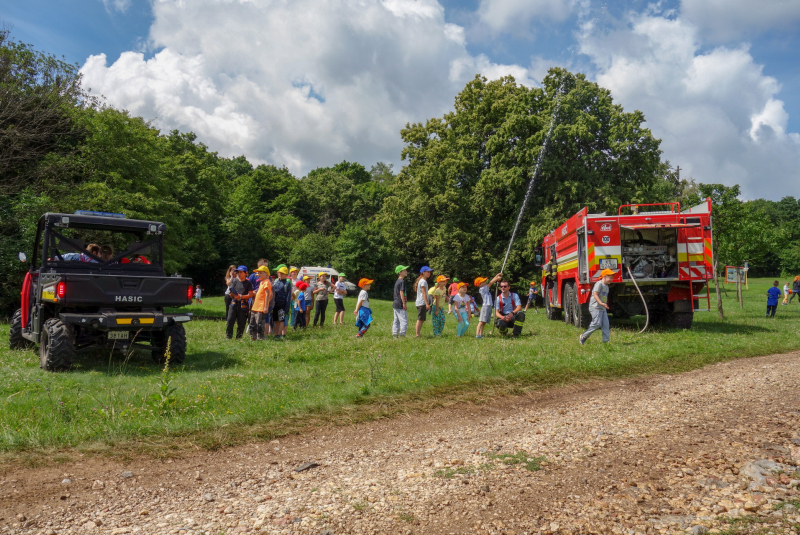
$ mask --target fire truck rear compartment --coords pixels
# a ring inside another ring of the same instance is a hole
[[[629,267],[632,275],[637,280],[657,279],[662,280],[678,280],[679,274],[677,253],[678,229],[674,228],[644,229],[630,229],[623,226],[620,230],[620,235],[622,259],[622,274],[623,280],[631,280],[625,265]]]

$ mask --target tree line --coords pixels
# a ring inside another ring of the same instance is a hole
[[[168,227],[165,243],[165,270],[188,276],[211,292],[221,289],[225,267],[230,264],[255,265],[257,258],[266,257],[274,264],[331,265],[351,276],[376,278],[375,296],[390,293],[395,264],[424,265],[467,279],[499,270],[529,180],[542,147],[557,97],[561,99],[559,118],[506,270],[514,282],[530,280],[536,272],[531,255],[546,233],[586,205],[591,212],[616,211],[619,204],[674,201],[691,205],[710,195],[714,201],[716,250],[721,266],[749,261],[754,275],[800,274],[800,249],[791,246],[800,235],[800,199],[741,201],[738,187],[682,180],[661,156],[660,143],[644,125],[644,114],[615,105],[609,91],[565,69],[551,68],[541,88],[527,88],[508,76],[491,82],[478,74],[455,98],[452,112],[401,129],[403,168],[396,173],[391,164],[379,162],[371,166],[345,161],[295,177],[288,169],[269,165],[254,166],[244,157],[222,158],[189,132],[162,132],[146,120],[105,104],[82,87],[77,67],[15,40],[4,30],[0,38],[0,258],[5,276],[0,281],[0,308],[5,316],[17,306],[24,267],[17,259],[18,251],[30,252],[39,216],[45,212],[71,212],[82,209],[125,213],[129,217],[164,221]]]

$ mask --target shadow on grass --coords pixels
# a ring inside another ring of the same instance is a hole
[[[107,375],[147,376],[160,374],[164,365],[155,362],[147,351],[137,350],[126,356],[119,352],[114,352],[111,356],[106,352],[92,352],[79,354],[74,361],[73,366],[69,373],[79,373],[100,372]],[[199,373],[221,369],[224,369],[243,364],[243,361],[233,356],[220,352],[209,351],[198,353],[190,353],[183,364],[171,367],[174,373]]]
[[[701,332],[712,334],[750,334],[770,332],[773,330],[765,326],[752,325],[748,325],[732,322],[720,322],[694,322],[690,331]],[[637,323],[632,320],[612,320],[611,325],[612,329],[616,328],[624,331],[637,332],[644,326],[644,320]],[[649,325],[646,332],[660,332],[664,333],[673,332],[685,332],[684,329],[659,324],[655,325]]]

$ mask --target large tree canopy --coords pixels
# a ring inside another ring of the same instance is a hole
[[[455,99],[455,109],[443,117],[408,125],[401,133],[406,145],[401,156],[408,162],[393,182],[393,195],[385,200],[382,215],[388,239],[408,261],[427,262],[439,269],[456,273],[486,273],[498,269],[551,122],[557,99],[561,99],[557,122],[523,221],[519,239],[509,262],[509,269],[521,275],[533,251],[546,233],[585,205],[593,212],[616,211],[618,205],[630,202],[652,202],[667,198],[674,185],[665,179],[665,167],[660,160],[659,143],[643,125],[644,117],[639,111],[628,113],[614,103],[608,91],[562,69],[551,69],[542,88],[528,88],[518,85],[511,76],[490,82],[477,75]]]

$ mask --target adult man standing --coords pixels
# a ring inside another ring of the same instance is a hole
[[[252,284],[247,278],[247,266],[241,265],[237,268],[236,277],[232,282],[230,288],[230,295],[232,302],[227,311],[226,337],[230,340],[233,336],[233,328],[235,323],[237,326],[236,338],[239,339],[243,336],[245,324],[248,317],[249,307],[249,301],[255,294],[252,289]]]
[[[591,314],[592,320],[586,332],[579,336],[579,343],[584,344],[591,334],[598,329],[602,329],[602,335],[603,343],[609,342],[610,336],[610,325],[608,317],[608,311],[609,307],[607,301],[609,290],[609,285],[613,280],[615,272],[610,269],[604,269],[601,273],[601,279],[595,284],[593,288],[589,306],[589,310]]]
[[[500,285],[501,292],[497,297],[495,307],[496,326],[502,334],[506,334],[509,327],[513,326],[512,336],[517,339],[521,334],[525,319],[525,313],[522,309],[522,305],[519,295],[510,291],[510,283],[506,280],[501,280]]]
[[[392,328],[392,333],[395,338],[406,336],[408,323],[407,312],[407,304],[405,290],[405,278],[407,275],[408,266],[398,265],[395,269],[398,278],[394,285],[393,296],[393,314],[394,316]]]
[[[259,286],[254,297],[250,315],[250,336],[253,341],[265,339],[265,319],[272,296],[272,287],[269,279],[270,275],[269,269],[265,266],[260,266],[253,272],[259,277]]]

